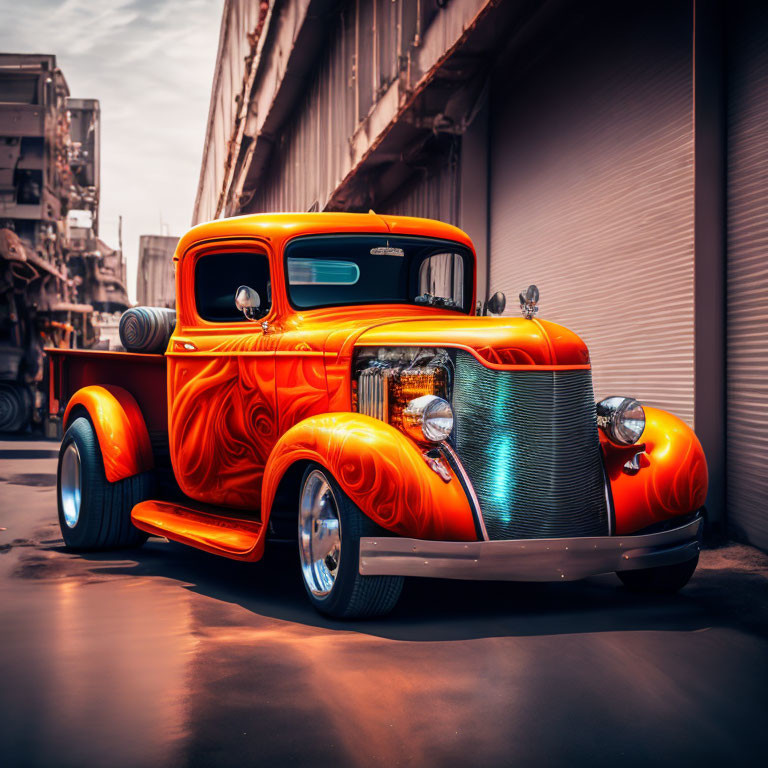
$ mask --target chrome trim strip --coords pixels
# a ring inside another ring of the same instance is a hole
[[[615,513],[610,486],[610,481],[607,473],[605,469],[604,457],[602,449],[600,451],[600,462],[604,485],[604,492],[606,507],[606,511],[608,526],[608,535],[613,536],[613,520]]]
[[[482,534],[483,540],[488,541],[489,539],[482,513],[481,507],[473,485],[467,473],[456,452],[447,442],[440,443],[440,448],[448,454],[450,458],[449,462],[460,475],[464,485],[468,491],[470,496],[469,501],[473,508],[473,512],[478,523]]]
[[[371,367],[361,372],[358,377],[358,412],[386,422],[388,418],[388,392],[387,369],[382,367]]]
[[[393,537],[361,538],[359,570],[362,575],[397,575],[474,580],[559,581],[575,580],[598,574],[675,564],[694,558],[699,551],[699,536],[702,524],[700,517],[682,526],[662,532],[636,535],[551,539],[504,540],[464,542],[445,542]]]

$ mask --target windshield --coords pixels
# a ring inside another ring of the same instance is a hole
[[[471,311],[473,265],[471,252],[465,247],[450,241],[408,236],[364,235],[324,235],[300,237],[290,242],[285,251],[286,271],[289,299],[294,308],[305,309],[332,306],[383,303],[404,303],[431,306],[467,313]]]

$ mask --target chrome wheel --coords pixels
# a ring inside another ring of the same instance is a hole
[[[62,510],[66,525],[70,528],[74,528],[79,520],[81,504],[81,458],[76,444],[73,440],[66,448],[62,457],[60,477],[60,490]]]
[[[330,593],[338,576],[341,554],[341,528],[337,502],[328,480],[322,471],[315,469],[306,477],[301,493],[299,512],[299,547],[303,579],[314,597],[323,598]]]

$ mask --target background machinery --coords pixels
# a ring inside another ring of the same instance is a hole
[[[0,432],[16,432],[41,421],[45,412],[44,347],[95,347],[99,341],[99,321],[130,306],[125,287],[125,268],[121,252],[109,248],[98,237],[99,181],[99,102],[93,99],[70,99],[67,83],[53,55],[23,54],[0,54]]]

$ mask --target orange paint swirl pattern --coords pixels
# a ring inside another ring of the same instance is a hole
[[[185,495],[203,502],[238,508],[258,510],[264,467],[270,451],[277,439],[274,364],[273,357],[255,358],[233,356],[225,357],[184,359],[181,364],[175,360],[169,360],[169,388],[173,393],[170,423],[170,440],[171,454],[177,479]]]
[[[646,445],[645,452],[640,458],[640,471],[635,475],[628,475],[622,471],[623,464],[636,452],[632,447],[617,447],[610,444],[601,432],[601,441],[604,449],[606,470],[610,480],[615,509],[617,534],[633,533],[654,523],[698,510],[705,502],[708,484],[708,473],[704,452],[696,435],[684,422],[667,412],[646,406],[646,428],[640,440]]]
[[[150,440],[141,410],[132,395],[121,387],[109,385],[105,386],[94,385],[82,388],[70,399],[62,421],[66,426],[70,424],[74,409],[78,406],[85,408],[89,414],[98,438],[102,453],[105,475],[110,483],[153,469],[154,461]]]
[[[357,413],[331,413],[309,418],[292,428],[279,440],[267,464],[263,498],[263,509],[269,509],[283,475],[290,465],[299,460],[311,460],[322,464],[333,474],[356,505],[376,523],[396,534],[424,539],[468,541],[477,539],[471,508],[458,479],[453,475],[450,483],[445,483],[426,464],[419,449],[399,431],[381,421]]]

